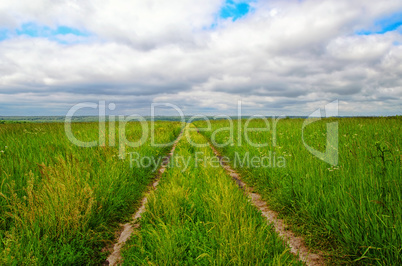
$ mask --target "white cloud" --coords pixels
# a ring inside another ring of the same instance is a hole
[[[147,113],[146,106],[153,102],[169,101],[183,107],[189,112],[232,112],[241,98],[250,112],[271,112],[277,114],[305,114],[316,109],[319,105],[340,98],[346,114],[401,114],[402,81],[402,46],[396,45],[402,42],[401,33],[395,32],[367,36],[354,34],[359,30],[372,27],[375,21],[398,10],[402,10],[402,3],[396,0],[374,1],[319,0],[293,1],[266,1],[252,2],[254,12],[236,21],[219,19],[217,15],[224,1],[207,0],[202,2],[186,0],[160,1],[55,1],[35,0],[31,1],[6,2],[0,3],[0,28],[16,28],[25,23],[35,23],[53,28],[62,25],[90,32],[90,36],[59,35],[55,37],[67,44],[62,44],[50,39],[19,36],[0,42],[0,101],[3,105],[0,109],[1,114],[13,114],[19,107],[28,105],[46,114],[50,110],[57,110],[58,114],[65,114],[69,105],[82,101],[97,101],[101,99],[114,100],[121,111],[134,112],[137,108]]]

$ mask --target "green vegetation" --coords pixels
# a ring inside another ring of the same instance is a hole
[[[402,121],[400,117],[388,118],[330,118],[308,125],[304,133],[305,143],[324,153],[326,146],[326,123],[339,122],[339,164],[332,166],[309,153],[302,141],[302,119],[281,119],[276,126],[276,134],[273,134],[274,124],[270,123],[271,132],[256,131],[247,133],[252,143],[268,143],[268,147],[256,147],[245,140],[245,120],[241,121],[242,141],[239,146],[238,121],[234,122],[233,139],[228,130],[222,129],[230,125],[228,121],[212,121],[212,130],[200,131],[209,139],[214,138],[218,144],[229,143],[217,149],[229,158],[232,164],[236,161],[236,156],[243,159],[248,153],[249,157],[270,157],[271,163],[270,167],[251,167],[237,162],[237,170],[241,173],[248,184],[253,186],[270,204],[272,208],[280,212],[292,225],[293,229],[306,237],[309,246],[326,250],[331,256],[332,261],[336,263],[365,263],[383,265],[402,265],[402,194],[401,161]],[[248,127],[252,128],[265,127],[263,120],[253,120]],[[199,121],[195,123],[200,129],[208,127],[206,123]],[[285,166],[277,163],[285,158]]]
[[[64,125],[60,123],[42,124],[31,123],[27,124],[0,124],[0,264],[29,265],[34,264],[45,265],[100,264],[107,256],[100,251],[107,243],[112,241],[119,222],[128,219],[144,190],[154,176],[153,167],[130,167],[129,155],[124,160],[119,156],[118,139],[119,133],[117,127],[115,133],[116,145],[110,148],[108,141],[104,147],[82,148],[73,144],[68,140],[64,131]],[[155,138],[157,143],[167,143],[176,139],[180,131],[180,123],[159,122],[155,127]],[[90,141],[98,139],[98,123],[72,123],[73,134],[80,140]],[[152,148],[149,141],[138,148],[127,148],[126,152],[137,152],[142,156],[152,156],[156,158],[163,156],[171,147]],[[131,141],[137,141],[142,133],[140,123],[126,123],[126,136]]]
[[[234,121],[232,125],[225,119],[213,121],[209,130],[205,121],[193,122],[204,136],[194,132],[190,133],[191,139],[198,143],[205,143],[208,138],[242,175],[244,180],[263,196],[270,206],[291,224],[292,229],[305,237],[308,245],[314,249],[324,250],[332,263],[391,265],[402,265],[402,164],[401,143],[402,117],[383,118],[329,118],[308,125],[302,133],[304,119],[284,119],[269,123],[270,131],[245,131],[246,120]],[[122,157],[120,144],[125,148],[125,142],[119,142],[122,132],[131,143],[140,140],[143,132],[140,123],[128,121],[124,132],[117,127],[113,130],[107,125],[105,131],[106,145],[89,148],[78,147],[68,140],[63,123],[14,123],[0,121],[0,264],[61,264],[101,264],[106,257],[105,246],[112,243],[119,222],[127,221],[136,208],[162,157],[172,146],[157,147],[150,145],[151,138],[138,148],[126,147],[125,153],[135,152],[138,158],[153,158],[157,164],[141,165],[131,164],[130,156]],[[243,193],[219,165],[210,147],[197,147],[189,143],[185,136],[179,143],[169,168],[164,173],[157,191],[153,192],[148,199],[147,210],[141,219],[141,228],[134,234],[123,252],[125,263],[130,264],[229,264],[281,264],[298,263]],[[327,147],[327,123],[339,122],[338,165],[332,166],[311,154],[303,143],[319,151],[324,152]],[[181,129],[180,122],[157,122],[154,128],[156,143],[168,143],[177,138]],[[84,141],[98,140],[99,128],[97,123],[72,123],[72,132],[77,139]],[[248,124],[248,128],[262,128],[267,126],[262,119],[255,119]],[[266,143],[265,148],[253,145]]]
[[[0,122],[7,123],[47,123],[60,122],[64,122],[66,118],[65,116],[0,116]],[[97,116],[76,116],[72,117],[72,122],[95,122],[99,121],[99,117]]]
[[[217,160],[209,146],[201,148],[192,146],[184,135],[177,147],[169,167],[162,177],[161,182],[156,191],[152,192],[148,199],[147,209],[140,220],[141,228],[133,234],[127,245],[123,254],[124,263],[128,265],[231,265],[235,264],[254,265],[280,265],[299,264],[289,252],[258,211],[250,204],[249,200],[225,172]],[[192,132],[190,136],[193,141],[199,144],[207,142],[200,134]]]

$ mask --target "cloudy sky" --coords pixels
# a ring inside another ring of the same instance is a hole
[[[339,100],[339,115],[402,115],[402,0],[396,0],[255,0],[251,1],[243,0],[96,0],[19,0],[15,1],[0,1],[0,115],[65,115],[72,106],[81,102],[99,102],[116,103],[114,114],[150,114],[150,103],[171,103],[181,108],[185,114],[236,114],[237,103],[241,100],[244,114],[289,115],[306,115],[334,100]],[[82,109],[79,114],[92,114],[94,110]],[[170,110],[159,110],[159,114],[176,114]]]

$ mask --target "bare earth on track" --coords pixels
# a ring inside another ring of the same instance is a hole
[[[267,219],[268,223],[273,223],[275,230],[282,239],[284,239],[291,249],[291,253],[299,257],[301,261],[305,262],[308,265],[316,266],[317,265],[325,265],[325,262],[323,258],[320,254],[310,252],[305,243],[302,237],[297,237],[292,231],[288,230],[283,220],[278,218],[278,213],[270,209],[269,208],[267,203],[262,198],[260,194],[254,192],[252,187],[250,187],[245,183],[241,180],[241,176],[226,163],[223,159],[222,155],[216,150],[214,146],[210,142],[210,147],[218,158],[222,167],[223,167],[237,184],[250,198],[253,205],[261,211],[262,215]]]
[[[227,164],[223,161],[220,153],[210,144],[211,148],[220,161],[222,166],[237,184],[247,195],[251,200],[252,204],[259,210],[260,210],[263,217],[265,217],[268,223],[272,223],[276,231],[281,238],[284,239],[291,249],[290,252],[299,257],[299,259],[309,265],[325,265],[325,262],[321,254],[310,252],[304,242],[303,237],[297,237],[292,231],[288,230],[283,220],[278,218],[278,213],[270,209],[265,201],[262,199],[260,194],[254,192],[253,189],[241,180],[241,176]],[[147,201],[148,191],[142,200],[140,208],[137,211],[132,217],[132,222],[127,223],[122,225],[117,242],[113,247],[113,251],[104,264],[107,265],[117,265],[121,263],[121,249],[125,242],[129,239],[135,228],[140,227],[139,220],[141,214],[145,212],[145,208]],[[176,140],[170,152],[162,164],[150,189],[151,190],[155,190],[159,183],[159,179],[165,171],[171,157],[178,143],[182,136],[183,132],[182,131]]]
[[[147,201],[147,196],[151,190],[155,190],[159,183],[160,178],[165,171],[170,159],[177,145],[182,136],[183,130],[175,141],[169,153],[165,158],[158,170],[155,180],[149,190],[144,197],[141,202],[141,206],[137,211],[132,217],[132,221],[125,224],[121,225],[121,229],[119,232],[119,236],[117,242],[113,247],[113,251],[109,256],[103,265],[117,265],[121,263],[121,249],[126,241],[129,239],[135,228],[137,228],[140,226],[139,221],[141,214],[145,212],[145,209]]]

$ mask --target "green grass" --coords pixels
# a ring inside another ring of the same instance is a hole
[[[390,118],[352,118],[326,119],[309,125],[304,133],[307,144],[323,152],[326,147],[326,123],[338,121],[339,125],[339,164],[334,167],[310,154],[302,143],[302,119],[284,119],[277,123],[276,135],[273,135],[273,122],[269,132],[249,132],[250,140],[255,143],[268,143],[268,147],[254,147],[244,140],[244,119],[241,123],[242,142],[239,146],[238,121],[234,121],[233,139],[228,130],[222,130],[215,135],[216,143],[228,143],[228,145],[217,148],[234,163],[236,156],[243,159],[246,154],[251,158],[271,155],[272,167],[241,167],[237,160],[237,169],[248,183],[264,196],[271,206],[290,222],[294,230],[305,236],[310,247],[326,250],[334,263],[359,263],[383,265],[402,265],[402,192],[401,161],[402,121],[400,117]],[[211,130],[201,131],[207,138],[211,139],[213,131],[230,125],[226,120],[212,122]],[[264,127],[263,120],[254,120],[248,127]],[[201,128],[205,128],[207,123],[199,121],[194,124]],[[277,164],[283,157],[286,165]],[[276,136],[276,146],[272,144]]]
[[[254,147],[244,139],[245,120],[241,121],[241,143],[237,131],[238,121],[234,121],[233,137],[225,127],[230,124],[224,120],[212,122],[212,129],[200,132],[210,140],[214,131],[217,142],[229,144],[218,149],[229,158],[248,184],[252,186],[292,225],[292,229],[305,236],[308,246],[326,251],[330,255],[329,262],[383,265],[402,265],[402,194],[401,161],[402,121],[400,117],[384,118],[333,118],[310,124],[303,134],[308,145],[320,151],[326,150],[326,122],[339,122],[339,161],[337,166],[332,166],[309,153],[302,141],[302,119],[286,119],[278,121],[276,133],[270,132],[248,132],[250,140],[255,143],[268,143],[268,147]],[[108,255],[101,250],[112,242],[119,222],[128,220],[155,174],[154,166],[130,168],[130,157],[119,158],[119,128],[114,133],[106,127],[107,139],[114,135],[117,145],[89,148],[82,148],[72,144],[67,138],[62,123],[35,124],[6,124],[0,124],[0,264],[28,265],[57,264],[63,265],[80,264],[100,264]],[[190,145],[184,137],[176,149],[174,160],[191,158],[189,168],[171,167],[164,173],[159,189],[150,196],[147,211],[141,221],[141,230],[134,235],[124,251],[125,263],[184,264],[287,264],[296,262],[258,212],[221,167],[194,161],[195,156],[215,158],[209,147],[201,148]],[[180,132],[180,122],[156,122],[156,143],[172,142]],[[73,132],[78,139],[88,141],[98,139],[98,123],[72,123]],[[161,158],[172,147],[151,147],[149,138],[140,148],[126,147],[126,152],[137,152],[140,157]],[[270,167],[243,165],[235,158],[244,159],[244,155],[253,158],[270,157]],[[132,142],[139,140],[142,132],[139,123],[127,123],[126,136]],[[193,132],[190,137],[195,141],[204,143],[206,139]],[[261,120],[254,120],[248,127],[261,127],[265,125]],[[198,128],[205,127],[205,122],[196,121]]]
[[[144,190],[154,176],[153,167],[130,167],[129,155],[124,160],[119,157],[118,128],[115,133],[116,145],[112,147],[107,145],[103,147],[83,148],[74,145],[67,139],[62,122],[47,124],[0,124],[0,264],[26,265],[37,264],[67,265],[76,264],[99,264],[106,258],[101,249],[108,243],[112,241],[119,222],[127,219],[142,196]],[[156,123],[155,138],[158,143],[172,142],[180,133],[180,123],[171,123],[162,122]],[[89,141],[98,139],[98,123],[78,123],[71,126],[77,139]],[[149,140],[139,148],[127,148],[126,152],[137,152],[144,156],[162,157],[171,147],[150,147]],[[126,127],[127,138],[133,142],[141,137],[141,126],[137,123],[128,123]]]
[[[135,232],[127,244],[123,253],[124,264],[129,265],[237,265],[280,265],[299,264],[286,248],[256,208],[251,205],[250,201],[225,172],[216,159],[210,147],[198,148],[189,144],[185,134],[175,150],[170,166],[164,174],[156,191],[152,192],[148,198],[146,210],[140,221],[141,226],[140,230]],[[199,134],[193,132],[189,134],[193,141],[200,144],[207,141]]]

